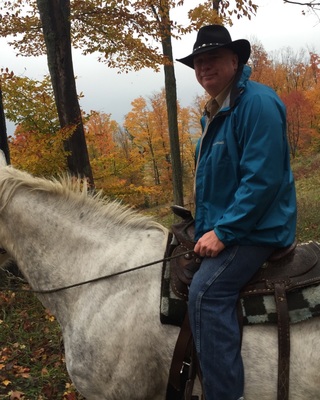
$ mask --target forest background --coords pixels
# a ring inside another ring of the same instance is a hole
[[[112,199],[118,199],[152,215],[169,227],[171,220],[170,206],[173,202],[172,164],[165,88],[146,96],[139,96],[132,101],[131,108],[121,122],[113,120],[111,114],[97,111],[87,112],[81,111],[88,154],[96,188],[101,189]],[[298,232],[298,241],[320,240],[320,212],[319,208],[320,192],[320,55],[317,50],[305,47],[298,50],[287,47],[269,54],[259,40],[251,40],[252,52],[249,63],[253,71],[252,78],[270,86],[277,92],[286,105],[288,113],[288,138],[297,188],[299,213]],[[76,392],[66,373],[60,330],[56,320],[39,302],[33,294],[5,291],[0,293],[0,400],[42,400],[47,399],[82,400],[82,396]],[[51,177],[67,170],[67,153],[64,143],[74,132],[72,127],[62,126],[57,112],[55,96],[49,75],[40,80],[17,74],[4,67],[1,71],[0,81],[6,118],[15,124],[16,130],[8,139],[11,162],[13,166],[41,176]],[[193,209],[192,184],[194,173],[194,146],[200,134],[199,120],[207,97],[200,93],[193,100],[190,107],[177,103],[177,118],[185,205]],[[16,29],[17,38],[23,38],[23,28],[18,19],[20,10],[13,14],[14,23],[8,18],[8,30]],[[40,27],[39,22],[30,33],[29,50],[37,50],[37,38],[32,42],[32,33],[37,37]],[[1,13],[0,35],[5,36],[5,13]],[[241,14],[244,18],[250,10],[239,8],[231,17],[236,18]],[[0,1],[2,5],[37,3],[19,0],[15,2]],[[102,2],[76,0],[72,4],[85,5]],[[26,50],[22,39],[20,51]],[[146,6],[156,2],[139,2]],[[198,18],[201,12],[196,10],[194,16]]]

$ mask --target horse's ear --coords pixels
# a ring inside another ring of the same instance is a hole
[[[4,153],[0,148],[0,167],[4,167],[8,165],[7,164],[6,158]]]

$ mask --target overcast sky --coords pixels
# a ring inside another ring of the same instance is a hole
[[[157,73],[147,70],[125,74],[118,74],[117,71],[108,69],[104,64],[98,62],[96,56],[81,56],[78,51],[74,55],[74,68],[77,78],[77,86],[78,92],[83,92],[84,97],[81,101],[81,107],[87,112],[92,110],[110,113],[112,118],[121,123],[124,117],[131,109],[131,101],[140,96],[149,97],[158,92],[164,87],[164,79],[163,72]],[[244,38],[250,40],[256,39],[261,42],[267,52],[277,51],[285,47],[290,47],[297,51],[302,48],[314,50],[320,53],[320,24],[318,18],[309,12],[306,16],[302,15],[302,6],[284,4],[282,0],[254,0],[259,7],[256,17],[252,17],[251,22],[247,19],[235,20],[233,27],[228,28],[233,40]],[[0,40],[1,50],[0,67],[7,67],[17,75],[21,75],[40,80],[48,73],[46,57],[29,58],[15,57],[14,51],[8,46],[4,40]],[[193,70],[176,62],[175,67],[179,102],[184,106],[190,105],[195,96],[204,92],[195,80]],[[174,59],[183,57],[191,53],[196,33],[174,43]],[[185,0],[185,12],[197,4],[197,0]],[[8,123],[8,135],[12,134],[14,127]],[[181,17],[181,8],[179,8],[179,22]],[[172,15],[173,20],[176,15]]]

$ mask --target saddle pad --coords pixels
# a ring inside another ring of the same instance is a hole
[[[295,291],[287,292],[287,299],[290,321],[290,323],[297,323],[315,317],[320,316],[320,285],[313,285]],[[178,298],[172,291],[170,283],[170,263],[166,262],[163,266],[161,288],[160,315],[160,319],[163,324],[168,324],[177,326],[181,326],[187,309],[186,302]],[[251,296],[241,299],[241,304],[243,315],[243,324],[247,325],[268,323],[273,324],[277,324],[277,317],[275,300],[273,295],[265,296]]]

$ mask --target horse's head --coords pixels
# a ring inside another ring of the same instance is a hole
[[[7,163],[5,155],[3,151],[1,149],[0,151],[0,168],[8,166],[7,165]]]

